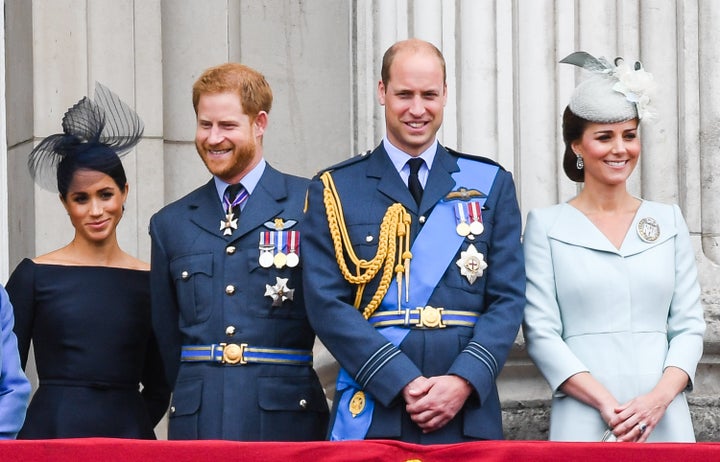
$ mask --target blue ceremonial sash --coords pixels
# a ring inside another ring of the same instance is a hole
[[[455,232],[455,218],[454,205],[457,200],[441,200],[434,208],[428,219],[413,243],[411,250],[412,255],[409,285],[412,289],[407,303],[403,299],[401,304],[403,308],[413,308],[425,306],[431,295],[465,238]],[[371,424],[374,407],[374,400],[371,394],[365,392],[365,408],[353,418],[349,410],[350,402],[357,391],[362,389],[344,368],[340,368],[336,384],[336,395],[340,396],[330,437],[330,441],[355,440],[364,439]],[[461,170],[452,174],[456,188],[478,189],[486,195],[471,200],[479,202],[481,207],[487,200],[499,167],[494,165],[463,158],[458,158],[458,165]],[[399,346],[411,329],[393,326],[376,329],[395,346]],[[381,310],[398,310],[397,289],[397,282],[394,278],[380,305]]]

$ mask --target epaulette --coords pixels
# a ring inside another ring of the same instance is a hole
[[[319,176],[328,171],[333,171],[346,166],[351,165],[369,158],[373,151],[369,150],[358,154],[350,158],[333,165],[329,167],[325,168],[317,173],[314,178],[319,178]]]
[[[448,147],[444,146],[445,149],[452,155],[481,162],[493,165],[499,167],[501,170],[505,170],[504,167],[497,162],[489,158],[477,155],[459,152]]]

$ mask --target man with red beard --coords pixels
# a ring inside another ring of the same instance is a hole
[[[169,419],[169,439],[220,439],[254,441],[288,441],[317,440],[325,438],[328,412],[324,393],[312,366],[312,348],[315,336],[306,318],[301,279],[299,224],[308,180],[276,171],[263,158],[263,137],[272,103],[272,92],[263,75],[242,64],[230,63],[207,69],[193,85],[193,103],[197,119],[195,142],[197,151],[213,177],[207,184],[165,207],[151,218],[152,258],[151,274],[153,321],[162,350],[168,382],[175,384]]]

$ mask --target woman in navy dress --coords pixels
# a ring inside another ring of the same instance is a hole
[[[63,119],[64,133],[50,136],[37,146],[30,155],[29,167],[35,181],[47,189],[57,189],[75,231],[74,239],[66,246],[36,258],[23,260],[11,275],[7,289],[14,307],[15,325],[22,365],[26,365],[32,339],[40,385],[29,406],[26,421],[17,438],[36,439],[86,437],[156,438],[153,430],[166,410],[170,392],[163,375],[159,352],[151,327],[150,308],[149,265],[124,252],[118,245],[116,228],[123,215],[128,186],[120,156],[136,146],[143,132],[143,125],[137,114],[106,88],[97,83],[94,101],[86,97],[68,110]]]

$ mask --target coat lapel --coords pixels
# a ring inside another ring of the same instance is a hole
[[[233,231],[232,235],[224,235],[220,228],[220,224],[225,214],[212,179],[204,186],[198,190],[196,198],[189,206],[191,213],[190,220],[205,231],[229,242],[236,240],[267,222],[279,216],[284,209],[280,202],[287,197],[287,187],[283,176],[276,170],[267,164],[265,170],[257,186],[248,199],[238,221],[238,229]]]
[[[424,190],[420,208],[416,204],[407,186],[402,180],[381,144],[376,149],[369,161],[367,176],[378,179],[378,191],[388,197],[395,202],[399,202],[409,210],[413,211],[417,210],[419,215],[424,214],[428,211],[452,189],[455,183],[451,175],[458,170],[457,161],[439,144]]]
[[[368,160],[367,177],[377,179],[378,183],[377,189],[381,193],[385,195],[394,202],[398,202],[410,210],[416,210],[417,206],[407,187],[401,178],[383,147],[381,143]]]
[[[211,179],[206,185],[199,189],[194,201],[190,203],[189,207],[191,211],[190,220],[208,233],[222,237],[222,231],[220,231],[220,224],[225,215],[222,204],[219,198],[215,187],[214,180]]]
[[[238,225],[238,229],[234,231],[232,235],[226,237],[231,241],[235,240],[245,235],[251,231],[261,226],[267,221],[271,221],[279,215],[285,209],[279,202],[287,197],[287,187],[284,179],[282,175],[268,164],[265,169],[261,178],[253,192],[249,197],[246,204],[241,213]]]
[[[613,253],[625,257],[642,252],[658,245],[677,234],[677,230],[673,222],[673,217],[656,207],[655,204],[644,201],[639,208],[627,233],[620,249],[615,248],[603,233],[581,212],[569,204],[563,204],[557,219],[549,231],[548,236],[553,239],[572,245],[584,247],[595,250]],[[652,242],[645,242],[638,235],[637,228],[639,221],[647,217],[651,217],[659,223],[660,229],[660,235],[658,239]]]
[[[419,210],[420,215],[426,214],[432,208],[452,190],[456,184],[451,175],[459,169],[457,165],[457,160],[450,155],[441,145],[438,145],[434,160],[424,190]]]

